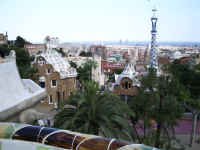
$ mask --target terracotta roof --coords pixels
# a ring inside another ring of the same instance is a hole
[[[158,63],[164,65],[165,64],[169,64],[170,61],[169,58],[163,57],[159,57],[158,59]]]
[[[186,64],[190,58],[191,57],[183,57],[179,59],[178,58],[178,62],[181,64]]]

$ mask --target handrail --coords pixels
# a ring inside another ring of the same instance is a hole
[[[6,139],[21,140],[32,142],[37,142],[48,145],[55,146],[67,149],[76,150],[130,150],[136,149],[139,150],[158,150],[158,149],[141,144],[136,144],[116,139],[110,139],[99,136],[91,135],[87,134],[83,134],[66,130],[62,130],[60,129],[43,127],[24,124],[14,123],[0,123],[0,138]]]

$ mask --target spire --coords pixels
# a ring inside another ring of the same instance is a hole
[[[157,69],[158,69],[158,65],[157,54],[158,56],[157,52],[158,54],[157,49],[157,43],[156,41],[157,29],[156,27],[158,18],[156,16],[157,9],[153,8],[155,9],[152,9],[153,13],[153,15],[151,19],[152,24],[151,37],[152,35],[151,42],[150,57],[150,67]]]

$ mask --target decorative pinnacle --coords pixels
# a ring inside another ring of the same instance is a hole
[[[158,11],[154,5],[154,8],[152,10],[154,19],[155,17],[156,19],[156,12]]]

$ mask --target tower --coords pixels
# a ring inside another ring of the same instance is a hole
[[[151,39],[151,43],[150,56],[150,67],[155,68],[153,69],[158,69],[158,61],[157,56],[158,54],[156,46],[157,47],[156,39],[157,31],[156,27],[158,18],[156,16],[156,11],[158,10],[154,9],[151,11],[153,11],[153,15],[151,19],[152,24],[151,37],[152,35]]]

